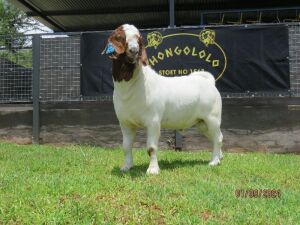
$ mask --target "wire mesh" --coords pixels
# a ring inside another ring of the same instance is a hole
[[[289,27],[289,52],[290,72],[290,76],[291,92],[292,96],[300,97],[300,23],[296,24],[290,24]]]
[[[40,53],[40,97],[41,101],[65,101],[80,100],[80,72],[81,68],[80,61],[80,35],[44,35],[41,40]]]
[[[17,36],[13,37],[5,36],[0,36],[0,103],[27,102],[32,101],[32,41],[32,36]]]

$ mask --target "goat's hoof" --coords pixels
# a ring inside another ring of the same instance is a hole
[[[209,166],[215,166],[220,164],[220,159],[216,158],[217,159],[214,159],[209,162]]]
[[[150,175],[155,175],[159,174],[160,169],[158,168],[160,167],[149,167],[147,170],[147,174]]]
[[[125,165],[120,169],[122,173],[123,172],[126,172],[130,170],[133,166],[134,165]]]
[[[221,161],[224,157],[223,153],[221,151],[220,155],[220,159]]]

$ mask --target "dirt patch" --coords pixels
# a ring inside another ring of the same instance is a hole
[[[243,152],[256,151],[280,153],[289,153],[291,152],[300,154],[300,127],[295,127],[292,129],[270,130],[259,130],[253,131],[249,130],[223,129],[224,140],[223,147],[224,151],[237,152]],[[122,134],[119,125],[85,126],[67,126],[53,125],[51,126],[42,126],[40,136],[41,144],[63,145],[68,144],[86,144],[104,147],[113,148],[121,146],[122,142]],[[32,128],[29,126],[15,126],[17,127],[3,128],[0,129],[0,140],[18,144],[32,144]],[[189,129],[182,132],[183,138],[183,150],[197,151],[200,150],[211,150],[211,143],[194,129]],[[162,130],[159,145],[159,149],[173,149],[175,136],[174,131],[168,130]],[[136,140],[134,146],[136,148],[146,148],[146,131],[142,129],[137,132]]]
[[[18,127],[5,128],[1,128],[0,131],[0,140],[11,143],[21,144],[22,145],[31,144],[32,142],[32,138],[31,136],[32,132],[32,128],[28,126],[16,126]]]

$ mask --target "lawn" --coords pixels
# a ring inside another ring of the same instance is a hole
[[[148,156],[145,150],[134,150],[135,167],[129,173],[123,174],[118,170],[123,160],[123,155],[121,149],[106,149],[89,146],[64,146],[60,147],[50,146],[19,145],[0,143],[0,224],[155,224],[299,224],[300,218],[300,156],[291,154],[285,155],[258,153],[226,153],[221,165],[216,167],[211,167],[207,165],[210,156],[209,152],[185,152],[163,151],[159,152],[159,161],[162,172],[157,176],[149,176],[145,174],[148,164]],[[280,197],[267,195],[267,190],[280,190]],[[246,197],[236,197],[239,189],[248,193]],[[255,189],[264,190],[258,195],[249,195],[250,191]]]

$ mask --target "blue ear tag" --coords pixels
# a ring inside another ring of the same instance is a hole
[[[105,54],[106,53],[107,54],[111,54],[115,52],[115,48],[113,47],[112,43],[108,43],[106,50]]]

